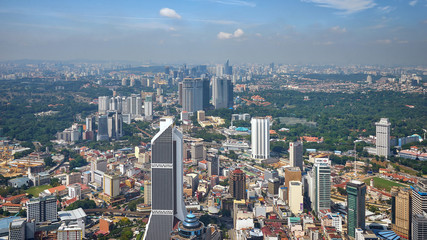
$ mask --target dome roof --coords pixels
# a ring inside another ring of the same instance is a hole
[[[186,228],[198,228],[201,224],[195,215],[191,213],[189,213],[186,217],[182,224]]]

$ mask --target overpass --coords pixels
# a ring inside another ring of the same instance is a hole
[[[117,209],[98,208],[94,209],[84,209],[84,211],[87,215],[97,213],[107,213],[111,214],[118,213],[123,215],[142,216],[146,216],[150,215],[151,211],[151,208],[142,209],[144,210],[142,211],[126,211],[118,209]]]

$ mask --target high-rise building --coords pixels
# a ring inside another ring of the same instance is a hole
[[[95,158],[91,160],[91,181],[94,182],[95,180],[95,171],[100,171],[105,172],[107,171],[107,167],[108,163],[106,159],[104,158]]]
[[[213,154],[209,154],[207,157],[208,163],[208,176],[210,177],[214,175],[215,175],[219,176],[220,172],[219,164],[219,160],[218,156],[217,156]]]
[[[108,137],[116,140],[120,139],[123,135],[123,127],[122,129],[123,122],[122,115],[120,114],[116,111],[108,111],[107,114],[107,121],[108,133]]]
[[[144,102],[144,108],[145,118],[149,120],[151,120],[153,116],[153,99],[152,95],[147,95]]]
[[[291,167],[299,167],[302,172],[303,170],[303,146],[302,142],[291,142],[289,145],[289,159]]]
[[[290,193],[290,182],[292,181],[296,181],[301,182],[302,180],[302,176],[301,171],[299,167],[287,167],[289,168],[285,168],[285,186],[287,190],[286,191],[285,199],[283,200],[287,201],[289,200],[288,197]]]
[[[128,98],[129,110],[132,117],[133,118],[137,117],[142,115],[142,100],[139,94],[131,94],[130,98],[129,96]]]
[[[240,169],[235,169],[235,170],[231,172],[230,177],[229,183],[230,187],[230,194],[232,195],[234,199],[238,200],[245,199],[246,191],[246,176],[244,172]]]
[[[405,239],[410,239],[411,228],[412,218],[412,209],[411,203],[412,197],[411,190],[407,188],[403,188],[399,189],[398,187],[393,187],[392,192],[392,230],[401,237]]]
[[[204,157],[204,147],[203,143],[199,142],[196,142],[191,144],[191,159],[193,163],[193,165],[197,165],[199,161],[202,161]]]
[[[427,180],[420,180],[415,186],[411,186],[412,192],[412,230],[411,239],[416,240],[427,239],[427,184]]]
[[[272,178],[274,179],[269,179],[268,182],[268,194],[269,196],[273,196],[278,195],[280,184],[280,182],[278,178]]]
[[[88,116],[90,117],[86,117],[86,131],[94,131],[96,127],[96,123],[95,116]]]
[[[355,229],[360,228],[365,230],[365,205],[366,185],[365,183],[355,180],[347,183],[346,189],[347,191],[347,200],[348,212],[347,216],[348,230],[348,235],[355,238]]]
[[[209,107],[210,103],[211,96],[210,91],[210,82],[209,78],[203,78],[203,91],[203,109],[207,109]]]
[[[182,107],[183,103],[183,82],[179,82],[178,85],[178,105],[179,103]]]
[[[174,121],[172,117],[165,117],[160,120],[160,130],[153,138],[151,142],[152,146],[151,178],[152,186],[152,208],[144,239],[150,240],[161,239],[169,239],[169,233],[173,230],[175,219],[183,220],[187,214],[183,198],[183,135],[173,124]]]
[[[233,106],[234,102],[233,101],[233,85],[231,81],[231,80],[224,78],[215,78],[213,81],[212,90],[212,94],[213,104],[215,107],[215,109],[228,108],[234,107]]]
[[[313,182],[314,186],[313,193],[314,196],[313,203],[315,213],[318,214],[322,210],[330,210],[331,194],[331,171],[329,163],[326,163],[322,161],[314,162],[313,173]]]
[[[26,223],[25,219],[18,219],[9,223],[9,240],[19,240],[26,239]]]
[[[111,197],[115,197],[119,195],[120,195],[120,177],[116,175],[114,175],[104,174],[104,176],[103,181],[104,179],[103,185],[104,193],[107,195]]]
[[[290,181],[289,184],[289,205],[290,209],[293,214],[297,215],[303,212],[303,198],[302,185],[301,181]]]
[[[231,65],[230,67],[229,61],[228,59],[224,65],[224,74],[228,75],[232,75],[233,74],[232,67]]]
[[[69,222],[68,224],[64,222],[64,223],[60,224],[62,225],[58,228],[57,233],[57,240],[67,240],[74,239],[76,240],[81,239],[84,237],[84,233],[82,228],[81,227],[77,222]]]
[[[109,109],[109,97],[107,96],[99,96],[98,99],[98,113],[101,114],[105,114]]]
[[[375,123],[376,127],[376,151],[378,156],[383,156],[387,158],[390,156],[390,128],[391,124],[388,119],[389,118],[381,118],[380,122]]]
[[[151,181],[147,180],[145,181],[144,182],[144,203],[147,204],[151,204],[152,194],[151,194],[152,192]]]
[[[261,117],[256,117],[251,119],[251,134],[252,154],[252,158],[259,159],[268,159],[270,156],[270,122],[269,118]]]
[[[186,78],[182,83],[182,110],[184,111],[191,112],[193,113],[203,109],[203,80],[199,79]]]
[[[102,115],[98,117],[98,126],[97,141],[107,141],[109,140],[108,129],[108,116],[106,115]]]
[[[58,217],[57,214],[57,200],[55,196],[47,196],[49,197],[38,198],[34,198],[30,199],[27,203],[27,221],[35,220],[36,223],[50,221],[56,221]]]
[[[120,113],[122,112],[122,105],[123,107],[122,101],[122,97],[118,96],[114,97],[113,97],[109,99],[109,110],[116,111]]]

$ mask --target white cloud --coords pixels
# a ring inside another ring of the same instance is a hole
[[[301,0],[301,1],[314,3],[321,7],[331,8],[339,10],[347,14],[349,14],[357,12],[371,8],[375,6],[376,5],[374,1],[375,0]]]
[[[345,33],[347,31],[346,28],[342,28],[339,26],[333,26],[335,27],[331,27],[330,30],[329,28],[330,32],[339,33]]]
[[[392,7],[388,5],[389,6],[378,7],[379,10],[385,13],[389,13],[394,10],[395,10],[395,7]]]
[[[219,32],[217,35],[217,38],[221,40],[235,38],[239,38],[243,36],[244,35],[244,31],[243,30],[239,28],[234,31],[234,33]]]
[[[255,7],[256,5],[255,3],[241,0],[210,0],[213,2],[221,4],[229,5],[246,6],[251,7]]]
[[[161,14],[159,15],[170,18],[181,19],[181,17],[175,10],[168,8],[162,8],[159,13]]]
[[[409,2],[409,5],[414,6],[417,4],[418,0],[413,0]]]
[[[380,44],[389,44],[393,41],[390,39],[383,39],[375,41]]]

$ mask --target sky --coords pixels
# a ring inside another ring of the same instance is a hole
[[[46,0],[0,0],[0,60],[17,60],[26,59],[49,60],[72,60],[77,59],[110,61],[125,60],[144,63],[169,64],[187,63],[192,64],[207,64],[222,63],[229,59],[231,63],[268,63],[272,62],[286,64],[336,64],[427,65],[427,0],[211,0],[179,0],[163,1],[129,0],[119,1],[100,0],[68,1]]]

